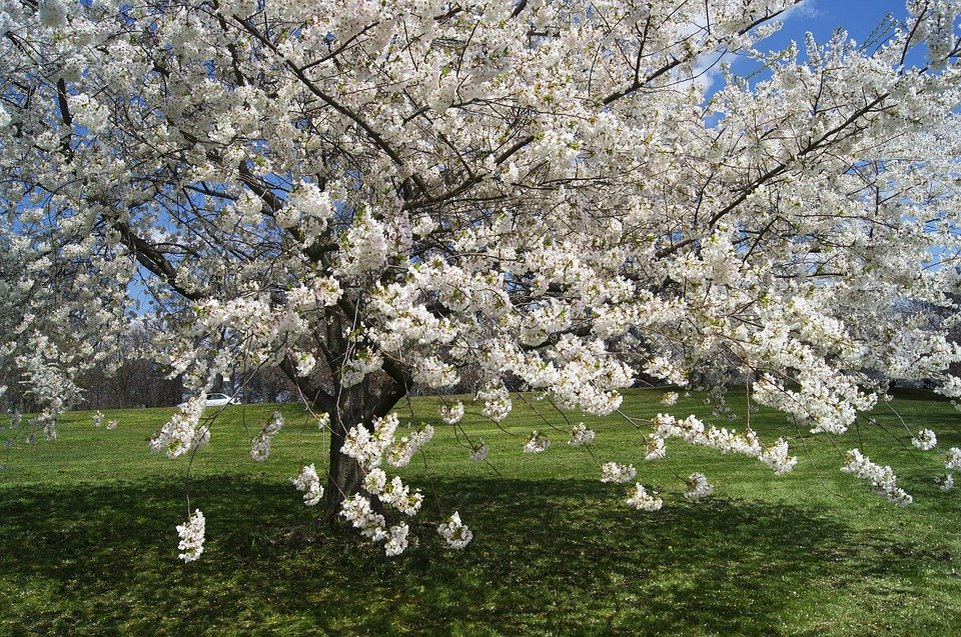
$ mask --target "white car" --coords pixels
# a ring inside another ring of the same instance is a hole
[[[233,404],[239,404],[240,401],[234,398],[221,393],[215,393],[206,395],[205,407],[220,407]]]

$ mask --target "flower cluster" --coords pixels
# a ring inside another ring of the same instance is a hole
[[[772,446],[768,447],[761,452],[759,459],[767,465],[779,476],[783,475],[791,471],[797,463],[797,457],[788,456],[788,445],[785,439],[779,438]]]
[[[203,513],[198,509],[189,516],[188,520],[185,524],[176,526],[180,539],[178,547],[181,552],[179,558],[186,562],[190,562],[198,559],[204,550],[203,546],[205,539],[205,519]]]
[[[353,527],[359,529],[362,535],[376,542],[384,541],[388,535],[385,529],[386,523],[384,516],[373,511],[370,500],[360,494],[355,494],[349,498],[345,499],[339,515],[352,523]]]
[[[418,428],[413,431],[408,435],[402,436],[400,440],[394,442],[387,447],[385,455],[387,463],[395,467],[402,467],[407,466],[416,451],[428,443],[432,438],[434,434],[434,430],[432,426],[425,423],[421,423]]]
[[[364,481],[364,489],[374,495],[378,496],[381,502],[409,516],[415,515],[419,510],[423,501],[423,496],[419,491],[411,494],[408,487],[404,484],[399,476],[395,476],[392,480],[388,481],[385,472],[379,468],[375,468],[366,475]]]
[[[292,357],[295,363],[297,375],[303,377],[307,377],[316,366],[316,358],[311,354],[307,352],[295,352]]]
[[[331,421],[329,413],[321,413],[317,418],[317,428],[321,430],[325,429],[329,429]]]
[[[653,512],[661,509],[663,505],[662,499],[656,496],[656,492],[649,493],[640,483],[636,483],[629,491],[629,496],[626,501],[627,504],[634,507],[639,510],[649,511]]]
[[[205,395],[201,394],[190,399],[179,407],[177,411],[161,430],[150,442],[151,451],[158,452],[164,451],[169,458],[175,458],[189,451],[197,449],[209,441],[209,427],[199,428],[198,425],[204,409]]]
[[[649,375],[680,386],[687,385],[687,380],[684,371],[673,362],[667,358],[662,356],[657,356],[650,360],[644,367],[644,372]]]
[[[624,465],[613,462],[606,462],[601,467],[601,481],[607,483],[624,483],[629,481],[636,476],[636,468],[632,465]]]
[[[399,555],[407,549],[408,543],[409,526],[405,523],[401,523],[397,525],[391,526],[388,532],[385,544],[385,553],[388,557]]]
[[[512,403],[507,390],[501,383],[488,386],[477,393],[477,398],[485,403],[481,413],[486,417],[496,422],[503,421],[509,414],[512,408]]]
[[[961,449],[955,447],[951,447],[946,455],[945,464],[945,468],[948,470],[961,471]]]
[[[342,449],[343,453],[356,459],[367,472],[367,491],[378,495],[386,484],[386,475],[378,467],[385,460],[393,466],[402,467],[407,465],[415,452],[432,438],[434,431],[432,426],[424,424],[398,441],[394,441],[399,422],[395,413],[375,420],[372,433],[361,425],[353,427],[349,430]],[[397,502],[401,502],[402,498],[399,491],[396,494]],[[381,499],[390,505],[391,499]],[[399,484],[399,477],[393,480]],[[406,486],[403,495],[406,497]]]
[[[384,453],[388,446],[392,444],[395,432],[400,424],[397,415],[392,413],[385,417],[376,419],[373,424],[372,431],[363,425],[353,426],[348,432],[342,447],[342,452],[358,461],[361,466],[368,470],[378,466],[382,462]]]
[[[896,485],[896,477],[891,467],[887,466],[882,467],[874,463],[866,456],[862,455],[858,448],[847,451],[845,464],[841,470],[846,473],[850,473],[861,479],[869,480],[872,485],[873,490],[895,504],[903,507],[909,505],[913,500],[912,496]]]
[[[549,439],[536,430],[531,433],[522,450],[526,453],[540,453],[549,448],[551,443]]]
[[[252,440],[250,453],[253,460],[262,462],[268,459],[270,452],[271,440],[282,428],[284,424],[284,418],[280,411],[275,411],[270,419],[263,427],[260,433]]]
[[[395,442],[395,436],[400,423],[396,413],[375,420],[371,431],[361,425],[354,426],[348,432],[341,452],[357,460],[365,472],[364,485],[366,492],[378,498],[380,502],[408,516],[412,516],[419,512],[424,496],[418,491],[412,493],[398,476],[390,480],[380,466],[385,461],[395,466],[405,466],[417,450],[432,438],[434,431],[432,426],[424,424]],[[398,555],[407,548],[408,526],[403,524],[388,529],[385,517],[373,511],[370,500],[362,495],[356,494],[343,503],[340,515],[347,519],[366,536],[377,542],[386,541],[385,550],[388,555]]]
[[[937,444],[937,439],[935,434],[932,430],[924,429],[918,432],[911,440],[913,446],[914,446],[922,451],[928,451],[934,449]]]
[[[704,474],[695,472],[689,477],[686,483],[686,490],[683,497],[693,501],[698,501],[711,495],[714,490],[714,486],[710,484]]]
[[[486,459],[489,452],[489,447],[484,443],[482,439],[478,439],[475,443],[472,443],[469,453],[469,460],[472,462],[482,462]]]
[[[754,431],[748,428],[742,433],[713,426],[708,427],[696,417],[691,415],[681,421],[668,414],[657,414],[652,421],[654,428],[653,437],[664,439],[675,437],[681,438],[692,444],[713,448],[725,453],[737,453],[759,459],[774,470],[777,476],[783,475],[791,471],[797,463],[797,458],[788,455],[788,444],[783,438],[777,440],[771,447],[765,448]],[[648,451],[654,453],[654,458],[663,457],[662,447],[656,446]]]
[[[303,493],[304,504],[308,506],[313,506],[317,505],[325,492],[320,482],[314,463],[303,467],[296,478],[291,478],[291,481],[299,491]]]
[[[351,387],[359,383],[369,374],[381,368],[384,359],[380,353],[370,349],[357,352],[356,356],[341,368],[341,383],[342,387],[347,388]]]
[[[370,500],[359,494],[355,494],[344,501],[340,515],[352,523],[353,527],[359,529],[362,535],[375,543],[384,542],[386,556],[395,556],[404,552],[409,544],[407,538],[409,531],[409,526],[405,523],[387,527],[384,516],[373,511]]]
[[[444,422],[448,424],[457,424],[463,417],[465,413],[465,409],[463,403],[459,401],[450,406],[441,406],[441,417]]]
[[[593,430],[587,429],[585,423],[581,422],[571,428],[571,437],[568,443],[571,446],[579,446],[591,443],[594,439],[596,434]]]
[[[935,476],[935,484],[939,486],[940,490],[946,492],[951,490],[954,486],[954,479],[952,474],[945,474],[944,476]]]
[[[450,386],[456,384],[459,378],[456,368],[452,365],[443,362],[437,358],[432,356],[428,356],[419,361],[413,371],[412,380],[416,383],[425,387],[438,388]]]
[[[666,457],[666,448],[664,440],[662,437],[652,436],[647,440],[646,447],[646,451],[645,460],[649,461],[662,459]]]
[[[465,548],[473,538],[473,534],[466,524],[462,523],[459,513],[455,511],[448,519],[438,526],[438,532],[446,541],[449,547],[455,549],[461,549]]]
[[[660,401],[662,405],[667,406],[673,406],[678,400],[679,396],[677,392],[670,391],[664,393]]]

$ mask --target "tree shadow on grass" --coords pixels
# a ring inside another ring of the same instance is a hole
[[[0,566],[0,633],[23,634],[413,634],[780,634],[784,602],[803,589],[830,581],[841,589],[854,581],[829,575],[843,568],[919,568],[917,562],[938,557],[884,551],[883,542],[863,549],[862,539],[838,522],[811,510],[745,501],[710,500],[697,506],[673,502],[656,514],[638,513],[622,505],[620,489],[587,481],[440,480],[437,490],[457,505],[476,538],[466,551],[448,551],[434,530],[440,515],[428,507],[410,525],[421,546],[398,558],[385,558],[381,549],[363,544],[356,531],[319,524],[315,511],[298,505],[299,494],[288,486],[244,476],[218,476],[195,480],[192,489],[208,520],[206,552],[198,563],[184,564],[176,560],[176,525],[186,518],[181,482],[136,482],[0,493],[0,532],[3,538]]]

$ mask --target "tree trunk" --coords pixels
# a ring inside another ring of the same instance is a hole
[[[380,512],[381,504],[377,498],[366,493],[362,487],[366,472],[357,461],[341,452],[347,432],[359,423],[372,431],[374,419],[387,415],[405,394],[396,383],[385,375],[374,374],[355,386],[341,390],[336,400],[334,409],[329,411],[331,438],[328,483],[326,493],[328,499],[325,519],[331,523],[336,522],[344,500],[360,492],[369,497],[375,510]]]
[[[326,520],[331,523],[337,521],[344,501],[357,493],[368,495],[376,511],[383,513],[379,499],[366,493],[362,487],[367,472],[354,459],[343,454],[342,449],[348,431],[359,424],[372,431],[374,419],[388,415],[399,400],[406,396],[412,383],[409,371],[386,356],[381,370],[368,374],[359,384],[344,388],[340,383],[340,367],[347,358],[350,344],[346,339],[348,319],[357,313],[350,302],[341,300],[343,314],[333,313],[327,319],[326,334],[318,335],[318,340],[327,344],[319,349],[317,359],[326,361],[326,368],[315,371],[311,377],[300,376],[290,357],[286,355],[279,368],[298,388],[302,396],[311,403],[315,411],[327,413],[330,418],[331,443],[326,493],[327,499]]]
[[[330,428],[331,436],[328,483],[326,491],[327,499],[326,520],[332,523],[336,520],[344,500],[362,491],[362,486],[366,473],[356,460],[341,452],[347,432],[355,425],[363,423],[369,430],[372,426],[372,418],[365,418],[363,411],[351,398],[355,387],[344,391],[348,400],[338,401],[338,407],[330,415]]]

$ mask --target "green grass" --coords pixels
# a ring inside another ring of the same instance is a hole
[[[637,512],[623,504],[625,486],[599,483],[599,467],[585,450],[572,448],[527,406],[516,403],[503,431],[477,416],[464,419],[467,429],[490,444],[492,466],[468,463],[450,428],[435,420],[438,435],[401,475],[427,495],[423,511],[411,524],[420,546],[397,558],[386,558],[351,530],[318,523],[319,509],[306,508],[289,481],[303,463],[325,463],[325,439],[297,405],[283,406],[288,421],[265,464],[249,460],[249,444],[273,406],[230,407],[215,421],[212,443],[197,455],[186,483],[187,459],[172,460],[148,453],[146,443],[171,410],[106,412],[121,422],[118,430],[93,429],[89,413],[70,413],[62,421],[59,440],[3,451],[0,478],[0,635],[319,635],[391,634],[486,635],[550,634],[699,635],[961,635],[961,492],[942,494],[931,481],[941,466],[939,452],[916,453],[892,411],[878,409],[876,427],[865,424],[835,441],[819,437],[792,444],[801,459],[793,474],[779,479],[760,462],[670,442],[667,462],[645,463],[636,431],[619,418],[580,418],[597,430],[596,458],[635,463],[640,481],[664,495],[665,509],[655,513]],[[900,485],[915,496],[915,504],[899,510],[869,492],[865,483],[840,472],[841,451],[855,446],[898,472]],[[961,413],[920,393],[897,398],[895,408],[911,426],[936,429],[941,447],[961,446]],[[207,548],[200,561],[184,565],[177,558],[175,525],[186,519],[185,489],[207,518]],[[476,536],[464,552],[448,551],[435,531],[441,508],[445,515],[457,509]],[[704,471],[716,488],[714,497],[698,505],[684,502],[680,480],[694,471]],[[751,421],[765,441],[798,432],[783,416],[761,410]],[[658,393],[639,391],[627,396],[624,412],[647,418],[662,410]],[[547,431],[555,444],[535,457],[520,453],[524,438],[534,428]],[[694,412],[719,425],[697,394],[669,409],[678,416]],[[428,398],[411,402],[416,418],[430,419],[437,406]],[[553,425],[564,420],[535,403]],[[732,398],[732,406],[743,415],[743,404]],[[743,428],[743,417],[724,425]]]

